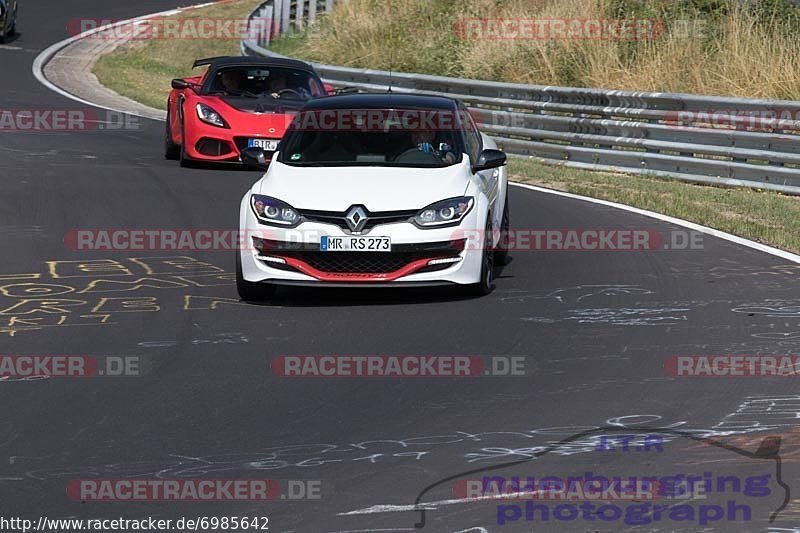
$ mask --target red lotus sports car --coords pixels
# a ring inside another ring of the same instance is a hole
[[[322,82],[311,65],[300,61],[278,58],[238,57],[218,57],[195,61],[193,67],[208,66],[203,74],[172,81],[172,90],[168,98],[165,140],[165,158],[179,159],[182,166],[188,166],[192,161],[215,162],[239,162],[241,150],[250,147],[261,147],[270,157],[296,112],[310,99],[332,93],[333,88]]]

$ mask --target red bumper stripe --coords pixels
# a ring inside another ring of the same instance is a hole
[[[414,261],[399,269],[388,273],[334,273],[321,271],[302,261],[295,258],[283,257],[288,265],[307,275],[317,278],[318,280],[332,282],[340,281],[345,282],[379,282],[392,281],[404,276],[410,275],[426,266],[430,260],[438,258],[436,257],[422,259]]]

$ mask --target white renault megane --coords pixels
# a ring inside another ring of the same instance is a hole
[[[508,252],[504,245],[508,221],[506,156],[488,136],[481,134],[463,105],[449,98],[388,94],[338,95],[309,102],[295,117],[268,166],[260,147],[243,150],[244,163],[268,170],[243,197],[240,212],[241,248],[237,252],[237,290],[244,301],[270,298],[278,285],[376,286],[461,285],[479,296],[493,290],[493,266],[505,263]]]

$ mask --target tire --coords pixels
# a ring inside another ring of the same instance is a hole
[[[181,167],[188,168],[192,167],[193,164],[191,159],[186,155],[185,146],[185,142],[182,142],[180,146],[179,155],[178,160],[179,158],[179,163]],[[182,141],[185,141],[185,137],[183,133],[183,128],[182,130]]]
[[[494,289],[494,252],[492,245],[492,230],[491,219],[488,220],[485,232],[486,239],[484,243],[480,280],[478,283],[469,286],[468,293],[474,296],[485,296],[491,293]]]
[[[509,254],[508,243],[509,241],[508,234],[510,227],[510,221],[508,201],[508,196],[506,198],[501,225],[501,237],[494,255],[494,263],[499,266],[504,266],[508,264]]]
[[[167,108],[167,115],[165,131],[164,146],[164,155],[166,160],[179,160],[181,153],[181,146],[173,142],[171,136],[171,123],[169,105]]]
[[[261,302],[268,300],[274,296],[277,290],[277,285],[261,282],[256,283],[247,281],[243,278],[240,250],[236,250],[236,283],[237,291],[241,299],[247,302]]]
[[[181,118],[181,141],[179,153],[179,158],[180,166],[186,168],[191,168],[193,164],[192,160],[186,155],[185,144],[186,144],[185,129],[185,125],[184,118],[182,110],[179,114]],[[181,109],[183,105],[181,102]]]

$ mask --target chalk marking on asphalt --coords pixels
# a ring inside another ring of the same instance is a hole
[[[512,492],[499,494],[485,495],[466,498],[443,500],[436,501],[417,504],[396,505],[388,504],[376,505],[366,508],[337,514],[339,516],[346,516],[372,514],[396,512],[430,511],[434,511],[441,507],[461,504],[466,503],[473,503],[478,501],[506,500],[527,497],[529,498],[534,493],[528,490],[523,492]]]
[[[648,217],[690,229],[768,254],[781,258],[794,263],[800,264],[800,255],[763,244],[719,230],[677,218],[623,204],[579,195],[528,184],[510,182],[509,185],[544,193],[588,202],[614,208]]]

